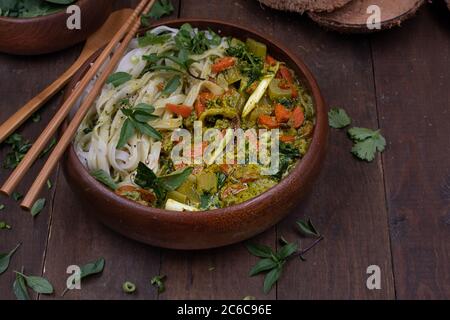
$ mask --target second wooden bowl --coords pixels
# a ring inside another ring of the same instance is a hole
[[[277,185],[259,196],[241,204],[221,209],[202,212],[178,212],[146,207],[123,198],[116,195],[93,178],[79,160],[73,148],[68,149],[64,163],[64,171],[69,184],[89,212],[109,227],[127,237],[155,246],[178,249],[203,249],[223,246],[245,240],[266,230],[277,223],[294,209],[301,199],[308,191],[318,175],[326,153],[328,132],[328,122],[327,111],[318,86],[312,74],[302,61],[279,44],[258,33],[239,26],[217,21],[201,20],[177,20],[163,23],[176,28],[187,22],[201,29],[210,28],[223,36],[231,36],[242,39],[251,38],[266,43],[270,54],[279,60],[286,62],[288,66],[294,70],[313,97],[316,113],[316,125],[312,143],[309,151],[288,176]],[[66,92],[70,93],[90,64],[87,64],[74,79]]]
[[[60,11],[49,15],[32,18],[20,18],[0,17],[0,52],[21,55],[36,55],[58,51],[69,47],[85,40],[104,23],[112,11],[113,0],[79,0],[75,4],[79,6],[81,10],[81,30],[69,30],[67,27],[67,20],[69,16],[65,11]]]

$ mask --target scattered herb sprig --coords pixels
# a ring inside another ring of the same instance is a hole
[[[92,275],[98,274],[103,272],[105,265],[105,260],[104,258],[100,258],[97,260],[89,263],[85,265],[80,268],[81,269],[80,280]],[[62,296],[63,296],[68,292],[69,288],[66,288],[61,295]]]
[[[4,273],[8,268],[12,257],[19,248],[21,246],[20,242],[16,247],[9,252],[7,253],[0,253],[0,275]]]
[[[5,143],[11,147],[11,151],[7,154],[5,159],[3,163],[4,169],[15,169],[22,160],[27,152],[28,152],[32,145],[28,140],[24,139],[22,135],[17,133],[13,133],[9,138],[5,140]]]
[[[21,287],[21,295],[25,293],[28,294],[27,287],[26,289],[25,285],[30,288],[35,292],[39,294],[46,294],[48,295],[53,293],[54,291],[52,284],[46,279],[42,277],[36,276],[28,276],[21,272],[15,271],[16,275],[16,281],[20,279],[18,282]],[[20,298],[17,296],[16,294],[17,298]]]
[[[155,115],[152,114],[156,109],[152,106],[144,103],[141,103],[133,108],[126,106],[121,108],[121,112],[125,115],[126,119],[122,127],[119,140],[117,144],[117,148],[119,149],[123,147],[133,135],[137,132],[141,133],[142,135],[146,135],[157,140],[162,140],[162,135],[158,131],[148,124],[149,120],[153,120],[159,118]]]
[[[174,10],[174,6],[172,4],[170,0],[158,0],[153,6],[150,12],[147,14],[141,16],[141,22],[144,27],[146,27],[150,25],[150,20],[153,19],[157,20],[166,15],[170,15]]]
[[[0,3],[0,16],[3,16],[15,18],[28,18],[42,16],[54,13],[63,9],[67,6],[75,2],[77,0],[2,0]]]
[[[280,250],[276,251],[267,246],[258,244],[246,244],[248,251],[253,255],[262,259],[249,271],[250,277],[255,276],[261,273],[265,273],[265,276],[263,290],[265,294],[269,293],[273,286],[281,277],[284,265],[292,258],[298,256],[304,261],[304,255],[325,238],[318,233],[310,220],[306,222],[301,220],[297,222],[300,232],[305,236],[313,236],[317,239],[310,246],[302,250],[299,248],[297,243],[289,242],[283,238],[283,245]]]
[[[373,130],[365,128],[353,127],[348,130],[348,135],[354,143],[353,147],[351,151],[357,158],[371,163],[375,158],[377,151],[381,153],[385,150],[386,144],[385,138],[381,135],[380,130]],[[333,128],[340,129],[344,128],[350,125],[352,121],[346,112],[342,109],[335,108],[330,110],[328,114],[329,126]]]

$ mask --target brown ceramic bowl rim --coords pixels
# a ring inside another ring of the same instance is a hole
[[[305,84],[309,87],[314,103],[316,118],[316,123],[311,145],[305,157],[301,159],[287,176],[276,185],[267,191],[254,198],[239,204],[223,208],[212,210],[192,212],[187,213],[185,212],[174,211],[145,206],[119,196],[91,176],[76,154],[72,143],[68,155],[70,162],[75,168],[76,172],[87,176],[87,180],[99,195],[111,200],[111,203],[117,202],[124,206],[128,207],[135,215],[151,215],[156,219],[163,219],[168,221],[192,223],[196,221],[211,218],[220,214],[224,219],[228,215],[232,215],[238,212],[245,213],[250,211],[246,210],[265,198],[270,198],[275,196],[290,186],[290,182],[296,176],[308,176],[308,171],[314,170],[312,164],[319,160],[317,157],[322,153],[323,145],[327,143],[327,135],[322,133],[327,132],[328,120],[324,102],[318,85],[314,77],[302,60],[298,58],[282,45],[276,41],[251,29],[218,20],[200,19],[187,19],[181,19],[171,20],[153,24],[151,27],[141,30],[138,34],[155,27],[165,25],[169,26],[174,25],[180,25],[184,23],[189,23],[194,26],[198,23],[215,25],[219,30],[221,25],[230,28],[239,29],[258,36],[279,49],[295,64],[302,73],[301,77],[305,79]]]
[[[56,12],[40,16],[34,17],[8,17],[0,16],[0,20],[11,23],[23,24],[30,23],[36,23],[41,22],[47,20],[51,18],[55,18],[55,19],[63,16],[67,14],[64,10],[61,10]],[[77,0],[77,1],[69,5],[72,5],[77,4],[81,7],[85,3],[92,0]],[[68,4],[66,7],[69,6]]]

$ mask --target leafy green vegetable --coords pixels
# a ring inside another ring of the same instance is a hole
[[[174,172],[168,175],[157,177],[153,171],[144,164],[145,163],[140,162],[138,166],[137,171],[134,182],[142,188],[147,190],[151,189],[156,195],[159,202],[161,202],[165,199],[167,192],[173,191],[180,187],[189,176],[192,172],[193,168],[187,168],[183,170]]]
[[[178,56],[168,54],[164,54],[158,55],[153,53],[142,57],[144,60],[148,61],[147,67],[149,71],[155,71],[162,70],[183,73],[185,73],[194,78],[200,80],[205,80],[195,75],[191,72],[190,67],[195,61],[189,58],[188,53],[186,49],[182,49],[178,52]],[[179,68],[174,67],[161,64],[161,62],[166,59],[170,60],[176,64]]]
[[[15,253],[21,245],[20,242],[15,248],[8,253],[5,253],[1,254],[0,252],[0,275],[4,273],[8,268],[10,263],[11,258]]]
[[[13,291],[17,299],[22,301],[26,300],[30,300],[30,299],[27,288],[25,283],[25,279],[21,274],[17,273],[16,272],[16,277],[14,282],[13,285]]]
[[[262,272],[270,270],[278,266],[277,262],[270,258],[264,258],[266,259],[261,259],[250,271],[249,275],[252,276],[254,276]]]
[[[117,87],[131,80],[132,79],[132,75],[128,73],[124,72],[118,72],[113,74],[112,74],[108,77],[106,82],[107,84],[111,84],[115,87]]]
[[[85,265],[80,268],[81,269],[80,280],[92,275],[98,274],[103,272],[105,265],[105,260],[104,258],[100,258],[97,260],[89,263]],[[63,297],[66,294],[69,289],[67,287],[62,294]]]
[[[42,198],[40,199],[38,199],[34,204],[31,209],[31,215],[34,217],[40,213],[45,206],[46,200],[47,199]]]
[[[385,150],[386,142],[385,138],[381,134],[379,130],[375,131],[369,129],[363,128],[351,128],[348,132],[349,136],[355,143],[352,149],[352,153],[357,157],[362,160],[369,162],[373,161],[375,159],[375,155],[377,151],[381,153]]]
[[[11,147],[11,151],[6,155],[3,165],[5,169],[15,169],[22,160],[32,145],[29,141],[25,140],[20,134],[14,132],[6,141],[5,139],[5,143]]]
[[[272,288],[274,284],[278,281],[282,273],[282,266],[277,266],[269,272],[267,274],[265,277],[263,289],[265,294],[268,294]]]
[[[340,108],[332,108],[328,113],[329,126],[336,129],[341,129],[346,127],[350,125],[351,123],[351,119],[346,112],[346,111]]]
[[[47,186],[48,187],[46,188],[51,189],[53,185],[52,184],[51,180],[47,180],[47,184],[46,182]]]
[[[151,10],[148,14],[142,15],[141,20],[142,26],[146,27],[150,25],[150,19],[154,19],[156,20],[166,15],[170,15],[174,10],[174,8],[170,0],[158,0],[153,6]]]
[[[115,182],[110,176],[110,175],[103,170],[99,169],[91,172],[91,176],[95,178],[95,179],[103,184],[113,190],[115,190],[119,187],[118,186]]]
[[[152,285],[156,288],[157,288],[158,293],[163,293],[165,290],[165,283],[164,283],[167,277],[165,275],[163,276],[158,275],[158,276],[153,277],[151,280],[151,285]]]
[[[77,0],[0,0],[0,16],[27,18],[48,15],[59,11],[64,9],[68,5],[73,3]]]
[[[46,279],[42,277],[34,276],[28,276],[22,273],[16,272],[14,273],[18,274],[23,277],[27,286],[37,293],[42,294],[52,294],[54,290],[52,284]]]
[[[280,179],[282,178],[289,168],[289,166],[293,163],[299,158],[301,157],[300,151],[293,145],[292,144],[280,142],[279,147],[279,170],[277,174],[275,174],[275,178]]]
[[[319,232],[317,231],[312,222],[309,218],[308,221],[299,220],[296,222],[299,230],[303,235],[308,236],[319,237],[321,236]]]
[[[122,148],[128,141],[137,131],[142,135],[146,135],[157,140],[161,140],[162,136],[159,132],[147,123],[149,121],[158,118],[156,115],[153,115],[154,107],[147,104],[142,103],[133,108],[127,108],[123,107],[121,110],[123,114],[127,117],[122,127],[118,143],[116,148]]]

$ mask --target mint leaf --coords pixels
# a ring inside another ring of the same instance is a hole
[[[157,20],[166,15],[170,15],[174,10],[174,8],[170,0],[158,0],[153,6],[151,10],[148,14],[142,15],[141,20],[142,26],[146,27],[150,25],[150,19],[154,19]]]
[[[267,246],[258,244],[247,243],[246,246],[248,250],[252,255],[263,258],[270,258],[273,256],[273,252],[271,248]]]
[[[333,128],[338,129],[344,128],[351,124],[351,119],[346,112],[346,111],[340,108],[334,108],[330,110],[328,114],[329,126]]]
[[[274,284],[278,281],[282,273],[282,267],[280,266],[276,268],[271,270],[266,276],[264,282],[264,292],[265,294],[269,293]]]
[[[266,271],[271,270],[276,267],[277,267],[277,261],[276,263],[273,259],[267,258],[263,259],[262,259],[250,270],[249,275],[251,277],[256,275],[262,272]]]
[[[21,244],[19,243],[15,248],[8,253],[0,253],[0,275],[5,272],[8,268],[10,263],[11,258],[15,253],[17,251]]]
[[[125,72],[118,72],[113,74],[112,74],[108,77],[106,82],[107,84],[111,84],[115,87],[117,87],[127,82],[132,79],[132,76],[129,74]]]
[[[119,187],[118,186],[108,173],[103,170],[99,169],[91,172],[91,176],[95,178],[95,179],[111,189],[111,190],[115,190]]]
[[[312,223],[312,222],[309,218],[308,221],[299,220],[296,222],[300,232],[305,236],[321,237],[319,236],[321,236]]]
[[[34,204],[31,209],[31,215],[34,217],[38,215],[43,209],[45,207],[46,199],[42,198],[43,199],[38,199]]]

